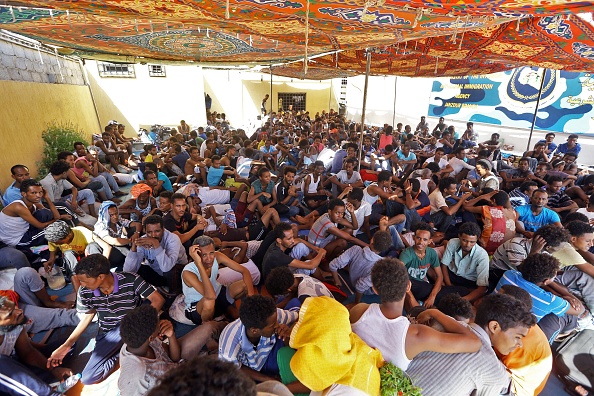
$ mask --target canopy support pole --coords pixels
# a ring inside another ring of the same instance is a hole
[[[393,112],[393,120],[392,125],[394,128],[395,124],[395,114],[396,104],[397,80],[397,76],[393,76],[395,77],[394,90],[394,95]]]
[[[533,132],[535,124],[537,118],[537,114],[539,107],[540,102],[543,88],[544,84],[545,76],[547,69],[543,68],[541,79],[541,82],[538,95],[533,118],[530,131],[528,142],[527,146],[526,151],[529,151],[531,146],[530,147]]]
[[[371,52],[368,48],[366,55],[366,71],[364,88],[361,121],[361,133],[359,145],[359,157],[358,170],[360,171],[361,167],[363,142],[364,136],[364,130],[365,120],[366,106],[368,87],[368,81],[370,73],[371,57]]]
[[[269,114],[270,116],[273,110],[273,75],[272,70],[273,68],[271,63],[270,66],[270,105],[270,109]]]

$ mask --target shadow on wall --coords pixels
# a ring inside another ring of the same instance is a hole
[[[101,127],[101,131],[97,131],[96,133],[103,132],[103,128],[107,125],[110,120],[116,120],[120,123],[126,125],[126,130],[125,135],[128,137],[137,137],[137,130],[140,126],[132,124],[115,104],[109,96],[97,82],[92,74],[87,73],[92,92],[100,119]]]

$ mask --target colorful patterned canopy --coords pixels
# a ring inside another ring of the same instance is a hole
[[[273,73],[300,78],[322,79],[365,72],[365,48],[372,48],[372,73],[414,76],[447,76],[496,72],[525,64],[565,70],[591,71],[594,60],[594,29],[591,23],[577,15],[594,11],[594,1],[481,0],[465,1],[319,0],[161,0],[151,1],[129,0],[48,0],[8,1],[0,7],[0,27],[62,48],[62,52],[89,58],[126,62],[188,62],[226,64],[276,64],[311,57],[306,71],[302,61],[273,68]]]

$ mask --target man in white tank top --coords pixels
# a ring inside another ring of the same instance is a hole
[[[385,360],[391,362],[402,370],[406,370],[411,360],[421,352],[430,351],[445,353],[471,353],[476,352],[480,349],[482,344],[479,338],[468,328],[436,309],[428,309],[417,316],[417,322],[422,324],[410,324],[408,318],[402,314],[405,301],[409,301],[410,291],[410,283],[407,270],[403,263],[399,260],[394,258],[384,258],[375,263],[371,275],[373,289],[381,298],[381,304],[358,304],[350,310],[350,319],[353,331],[371,347],[379,349]],[[444,328],[446,332],[440,332],[424,324],[435,321]]]

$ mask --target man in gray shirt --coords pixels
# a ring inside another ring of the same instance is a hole
[[[493,294],[483,298],[477,309],[475,322],[469,326],[481,340],[483,345],[479,351],[475,353],[448,354],[433,352],[423,352],[414,358],[406,371],[415,385],[421,388],[424,396],[451,395],[461,396],[473,394],[479,396],[512,395],[511,379],[504,366],[497,357],[494,350],[503,355],[507,355],[517,348],[522,346],[522,339],[528,334],[529,328],[536,324],[536,319],[523,303],[513,297],[503,294]]]

